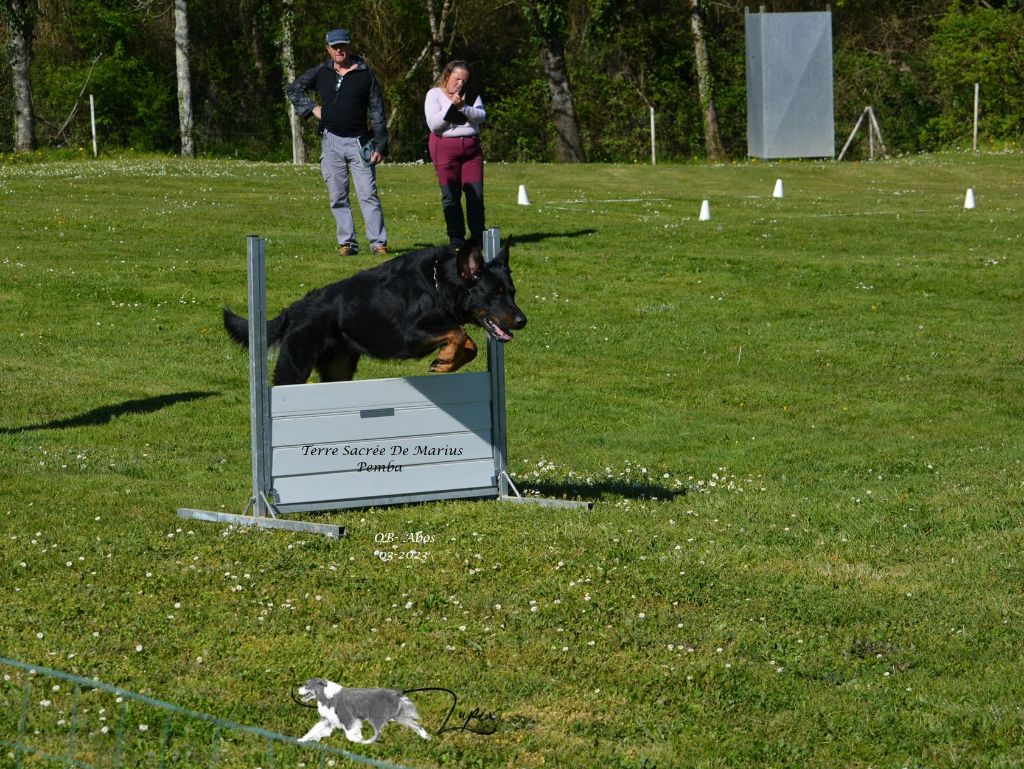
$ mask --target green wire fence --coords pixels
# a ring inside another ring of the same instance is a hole
[[[78,769],[275,769],[338,766],[341,759],[384,769],[408,769],[402,766],[315,743],[299,743],[295,738],[251,726],[243,725],[75,675],[0,657],[0,767],[23,769],[55,765]]]

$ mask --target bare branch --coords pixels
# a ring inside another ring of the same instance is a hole
[[[62,136],[77,112],[79,105],[88,85],[96,65],[103,55],[99,53],[92,61],[88,74],[77,98],[68,116],[57,132],[57,136]]]

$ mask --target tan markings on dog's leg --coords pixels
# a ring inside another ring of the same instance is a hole
[[[456,351],[449,371],[454,372],[470,362],[477,356],[477,347],[473,340],[467,335],[463,344]]]
[[[463,328],[459,326],[454,328],[438,339],[436,343],[444,345],[438,353],[437,357],[430,366],[429,371],[440,373],[449,373],[456,370],[471,359],[459,361],[460,351],[466,347],[467,340],[472,345],[472,340],[467,336]],[[475,356],[475,345],[473,345],[473,356]]]

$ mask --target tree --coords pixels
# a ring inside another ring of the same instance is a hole
[[[432,80],[436,81],[440,76],[443,65],[442,61],[450,14],[452,7],[452,0],[443,0],[440,10],[437,9],[437,0],[427,0],[427,8],[431,34],[428,46],[431,58],[432,74]]]
[[[293,0],[284,0],[282,7],[282,33],[281,52],[283,73],[286,84],[294,81],[296,77],[293,42],[294,36],[295,8]],[[293,105],[289,102],[288,106],[292,143],[292,151],[293,163],[297,165],[305,164],[307,158],[305,145],[302,133],[301,119]]]
[[[714,99],[713,83],[700,4],[700,0],[691,0],[691,28],[695,54],[698,88],[704,123],[705,148],[709,160],[717,161],[726,157],[719,134],[718,117]]]
[[[35,149],[35,118],[29,72],[36,9],[34,0],[1,0],[0,5],[0,14],[7,26],[9,33],[8,37],[9,57],[12,69],[13,88],[15,97],[16,151],[25,152]]]
[[[396,94],[405,89],[413,79],[424,62],[429,58],[431,62],[432,82],[438,79],[443,67],[442,63],[453,0],[441,0],[441,8],[437,7],[437,0],[426,0],[427,15],[430,29],[429,39],[413,62],[404,73],[391,84],[391,91]],[[399,108],[398,99],[393,99],[388,121],[389,127],[394,127]],[[391,25],[384,20],[385,25],[390,29]]]
[[[174,28],[175,50],[178,91],[179,120],[181,143],[181,155],[187,157],[195,157],[195,152],[192,135],[193,120],[192,115],[192,95],[189,62],[189,36],[187,16],[187,0],[174,0]]]
[[[556,136],[556,149],[555,158],[557,162],[586,162],[564,54],[564,39],[566,26],[565,3],[558,0],[519,0],[538,48],[540,62],[548,82],[551,99],[552,120]]]

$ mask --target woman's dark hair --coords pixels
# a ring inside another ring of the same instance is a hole
[[[452,60],[443,68],[435,84],[436,87],[444,87],[451,75],[455,69],[462,69],[466,70],[467,74],[471,74],[469,66],[465,60]]]

